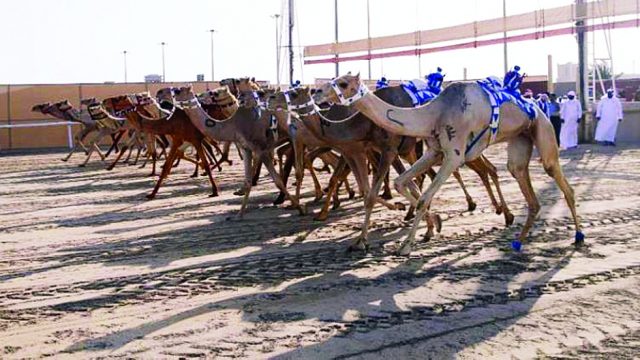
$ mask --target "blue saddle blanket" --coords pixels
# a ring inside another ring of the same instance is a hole
[[[489,77],[482,80],[478,80],[477,82],[488,96],[491,104],[492,112],[489,127],[491,134],[490,143],[493,143],[497,135],[499,124],[499,109],[501,105],[507,102],[511,102],[515,104],[532,120],[536,118],[535,102],[524,99],[518,90],[506,87],[504,87],[501,81],[496,77]]]
[[[419,79],[414,80],[402,82],[401,86],[406,93],[411,97],[414,107],[422,105],[434,99],[439,94],[429,89],[428,85],[423,81]]]

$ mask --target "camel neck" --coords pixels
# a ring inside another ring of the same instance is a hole
[[[126,114],[128,120],[133,124],[137,124],[140,128],[141,131],[158,135],[171,135],[174,123],[166,120],[150,120],[143,118],[137,111],[133,111]]]
[[[372,93],[367,93],[358,101],[354,103],[355,107],[380,127],[394,134],[415,137],[424,138],[428,136],[435,127],[436,121],[435,114],[432,103],[416,108],[402,108],[387,103]]]
[[[183,110],[195,127],[208,137],[218,141],[236,141],[237,139],[235,126],[236,121],[236,117],[241,110],[237,111],[231,118],[223,121],[219,121],[210,117],[204,109],[200,106],[190,107]]]

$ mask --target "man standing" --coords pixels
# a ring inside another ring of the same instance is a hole
[[[570,149],[578,146],[578,125],[582,116],[582,109],[580,103],[576,98],[576,95],[574,91],[569,91],[567,94],[568,101],[562,103],[561,106],[560,114],[562,125],[560,136],[560,145],[561,149]]]
[[[550,102],[549,106],[550,114],[550,119],[552,124],[554,128],[557,144],[560,145],[560,138],[559,138],[561,130],[560,108],[560,104],[555,93],[551,93],[549,97],[550,97]]]
[[[595,137],[596,141],[605,146],[615,146],[615,140],[618,124],[623,119],[622,106],[613,89],[607,89],[607,96],[603,96],[597,107],[596,118],[598,122]]]

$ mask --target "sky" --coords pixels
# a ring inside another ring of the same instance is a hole
[[[229,77],[251,76],[272,82],[276,80],[276,21],[273,14],[285,14],[278,21],[286,21],[285,1],[281,0],[37,0],[3,1],[0,13],[0,84],[124,82],[124,63],[123,50],[127,51],[127,77],[129,82],[141,82],[146,74],[162,74],[161,42],[165,42],[166,81],[194,81],[197,74],[204,74],[206,80],[211,80],[211,38],[210,29],[214,29],[214,67],[216,80]],[[371,36],[380,36],[431,29],[502,16],[502,0],[370,0]],[[503,74],[502,45],[422,55],[419,68],[417,56],[372,60],[372,78],[412,79],[427,73],[440,66],[446,70],[448,80],[461,80],[466,66],[470,79]],[[334,0],[296,0],[295,43],[296,57],[295,78],[311,84],[316,77],[333,77],[334,64],[302,65],[300,46],[332,42],[334,38]],[[529,75],[545,75],[547,71],[547,54],[553,54],[553,63],[577,62],[577,46],[574,36],[566,36],[541,40],[509,44],[509,64],[519,64]],[[631,28],[611,31],[615,73],[640,73],[640,52],[637,48],[640,28]],[[366,0],[338,0],[339,36],[341,41],[366,38]],[[570,4],[572,0],[507,0],[507,15]],[[340,73],[349,71],[367,74],[367,61],[341,63]],[[598,57],[605,57],[603,33],[595,33],[595,46]],[[282,74],[286,73],[284,48],[282,50]],[[286,36],[282,36],[282,43],[286,45]]]

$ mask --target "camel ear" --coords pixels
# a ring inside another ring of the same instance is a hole
[[[251,82],[255,82],[255,77],[251,77],[250,80]]]
[[[357,80],[360,80],[360,72],[358,72],[355,77],[356,77]]]

